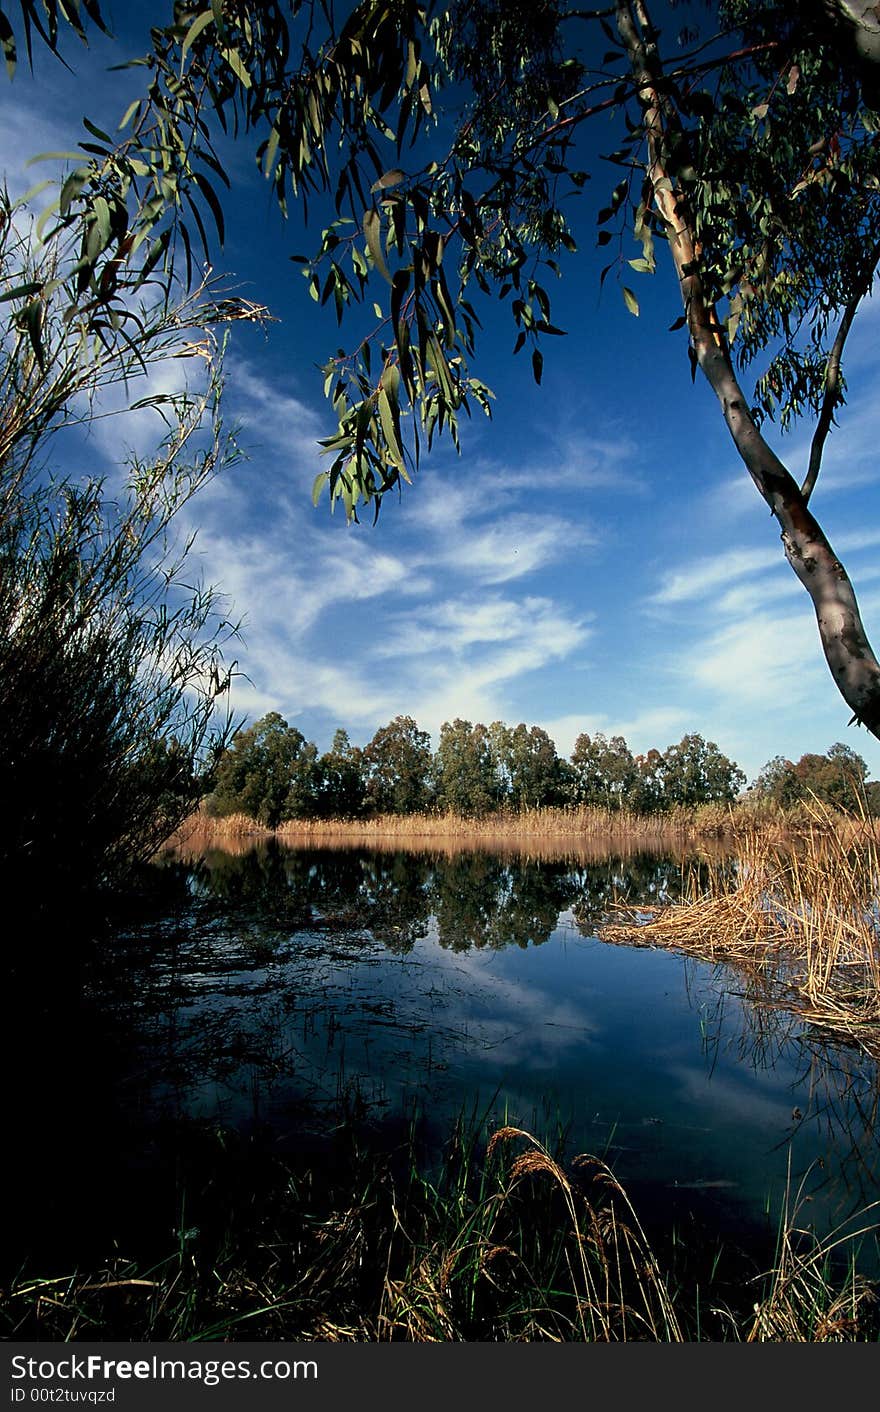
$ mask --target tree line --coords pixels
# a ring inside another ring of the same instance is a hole
[[[295,208],[311,230],[332,201],[337,217],[295,256],[312,299],[359,324],[321,370],[331,410],[328,469],[314,483],[353,518],[411,479],[422,452],[475,407],[491,411],[490,389],[469,371],[486,302],[507,309],[540,383],[545,346],[560,339],[549,293],[566,257],[600,250],[631,314],[640,313],[628,270],[647,277],[665,247],[682,291],[681,350],[713,391],[744,468],[778,522],[786,555],[817,607],[820,639],[834,677],[855,718],[880,736],[880,666],[866,639],[852,586],[812,512],[825,442],[843,406],[846,341],[878,268],[880,19],[841,0],[812,0],[799,6],[727,0],[711,9],[712,39],[677,29],[677,2],[661,8],[658,29],[644,0],[618,0],[605,10],[491,0],[456,0],[435,9],[416,0],[366,0],[338,9],[301,0],[194,0],[156,13],[147,54],[129,64],[132,101],[109,133],[87,118],[78,156],[47,181],[56,194],[31,227],[28,204],[0,199],[0,779],[5,806],[0,835],[0,878],[37,898],[58,890],[32,884],[62,863],[67,882],[118,880],[186,812],[231,732],[223,651],[236,633],[210,590],[195,589],[173,544],[177,513],[236,451],[218,416],[223,336],[234,321],[261,321],[267,313],[200,274],[224,241],[225,167],[212,143],[220,132],[250,144],[284,214]],[[374,740],[361,752],[340,736],[325,757],[303,739],[270,788],[232,785],[243,746],[223,754],[213,804],[237,794],[266,819],[432,806],[475,812],[560,800],[655,809],[740,787],[735,775],[714,780],[700,736],[642,758],[596,735],[566,762],[531,729],[452,722],[414,794]],[[206,362],[202,393],[157,394],[169,432],[153,457],[127,465],[124,489],[109,496],[99,478],[59,464],[57,431],[88,423],[103,391],[187,350]],[[36,69],[64,37],[106,28],[100,0],[25,0],[0,12],[0,44],[9,75],[24,58]],[[825,756],[769,763],[758,791],[779,802],[823,790],[835,804],[866,775],[833,748]],[[771,450],[761,426],[776,416],[784,428],[804,415],[814,423],[808,465],[788,469]],[[588,172],[575,133],[595,118],[616,134]],[[634,369],[633,406],[651,378],[648,364]],[[372,334],[356,308],[379,308]],[[736,377],[759,370],[751,395]],[[684,436],[680,472],[693,480]]]
[[[274,711],[239,733],[221,758],[207,808],[216,817],[242,811],[272,829],[290,820],[313,818],[361,818],[384,814],[405,815],[434,811],[479,818],[498,811],[577,806],[657,812],[679,805],[732,802],[746,782],[744,773],[710,741],[693,732],[665,750],[634,755],[622,736],[579,734],[570,759],[561,758],[551,737],[539,726],[473,723],[459,718],[442,725],[436,750],[412,717],[400,715],[377,730],[364,748],[353,745],[345,729],[337,729],[330,749],[325,754]]]
[[[693,732],[666,748],[635,755],[622,735],[580,733],[569,758],[560,757],[552,739],[542,727],[496,721],[488,726],[458,718],[441,726],[437,749],[411,716],[399,715],[378,729],[365,747],[353,745],[346,729],[336,729],[330,749],[324,753],[275,711],[238,733],[221,757],[205,808],[215,818],[243,812],[270,829],[297,819],[352,819],[433,812],[480,818],[497,812],[559,807],[594,807],[648,814],[712,803],[731,804],[743,793],[747,776],[714,743]],[[836,743],[824,755],[804,754],[796,764],[779,755],[766,764],[748,790],[749,797],[787,808],[814,797],[840,810],[880,812],[880,782],[868,782],[866,761],[844,744]]]

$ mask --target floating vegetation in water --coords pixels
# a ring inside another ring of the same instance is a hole
[[[723,871],[713,866],[690,878],[689,895],[674,904],[649,910],[618,909],[619,920],[601,927],[603,940],[674,949],[709,960],[735,964],[750,982],[749,997],[755,1003],[785,1006],[815,1028],[861,1047],[875,1058],[880,1057],[880,919],[877,900],[880,881],[880,857],[875,820],[867,819],[841,827],[829,812],[816,806],[811,820],[798,838],[784,846],[763,832],[747,831],[736,838],[736,869]]]

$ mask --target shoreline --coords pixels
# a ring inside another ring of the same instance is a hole
[[[162,850],[182,854],[221,849],[237,852],[272,839],[289,848],[362,846],[406,850],[425,848],[453,851],[472,849],[520,849],[584,853],[594,858],[643,852],[677,852],[689,847],[716,849],[732,846],[742,829],[757,827],[753,812],[744,810],[740,814],[721,806],[703,806],[693,809],[679,809],[667,815],[642,815],[599,809],[549,809],[471,818],[451,814],[387,815],[366,819],[308,819],[289,821],[272,830],[242,813],[214,819],[201,811],[193,815],[164,843]],[[790,821],[769,816],[762,826],[784,835],[789,831]]]

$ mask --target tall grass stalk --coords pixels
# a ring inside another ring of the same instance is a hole
[[[662,1267],[630,1201],[604,1161],[583,1155],[568,1163],[523,1129],[506,1124],[491,1135],[483,1158],[478,1158],[475,1131],[459,1124],[440,1173],[429,1178],[420,1169],[411,1144],[402,1166],[356,1148],[328,1174],[255,1165],[244,1206],[229,1202],[223,1145],[212,1160],[214,1196],[226,1220],[211,1236],[212,1218],[195,1200],[181,1205],[178,1245],[166,1258],[145,1265],[119,1254],[96,1270],[15,1278],[0,1305],[5,1337],[16,1339],[263,1340],[358,1342],[448,1342],[745,1340],[858,1341],[876,1337],[875,1291],[864,1278],[835,1260],[851,1237],[839,1232],[818,1243],[797,1227],[797,1203],[784,1209],[775,1265],[743,1290],[739,1306],[683,1269]]]
[[[880,1208],[880,1200],[869,1204],[859,1215],[867,1224],[855,1231],[850,1223],[837,1227],[820,1240],[813,1231],[800,1225],[801,1213],[807,1200],[806,1185],[809,1173],[803,1175],[793,1196],[789,1153],[789,1171],[780,1219],[775,1257],[772,1267],[762,1278],[762,1297],[754,1306],[754,1319],[746,1336],[749,1342],[807,1341],[814,1342],[846,1342],[878,1300],[876,1288],[856,1271],[855,1256],[859,1240],[876,1232],[876,1220],[871,1219]],[[835,1260],[843,1249],[849,1254],[847,1275],[842,1284],[834,1277]]]

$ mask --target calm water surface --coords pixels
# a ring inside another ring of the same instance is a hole
[[[522,1124],[541,1135],[565,1127],[568,1149],[605,1156],[648,1219],[700,1219],[719,1229],[764,1231],[774,1226],[787,1183],[804,1194],[803,1218],[825,1231],[880,1195],[880,1160],[874,1126],[878,1089],[877,1067],[853,1051],[821,1045],[790,1018],[747,995],[743,975],[656,950],[605,945],[593,933],[615,896],[648,903],[677,895],[683,869],[676,861],[643,857],[599,863],[533,860],[518,855],[377,853],[364,850],[284,851],[272,845],[238,858],[213,854],[185,877],[186,891],[161,922],[129,937],[121,953],[135,976],[142,959],[144,984],[131,987],[126,1005],[139,1056],[129,1076],[131,1100],[150,1110],[246,1129],[260,1127],[293,1145],[339,1103],[389,1125],[417,1111],[439,1146],[462,1108]]]

